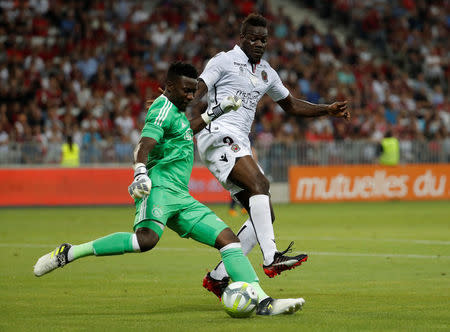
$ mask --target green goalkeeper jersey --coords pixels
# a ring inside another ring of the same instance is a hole
[[[147,164],[148,174],[152,181],[152,186],[156,187],[159,186],[168,188],[177,191],[184,191],[188,192],[188,185],[193,165],[194,153],[193,136],[193,132],[190,127],[190,123],[185,114],[178,109],[166,96],[160,95],[151,105],[146,116],[145,123],[141,136],[155,139],[157,144],[148,156]]]

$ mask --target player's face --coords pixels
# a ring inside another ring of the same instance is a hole
[[[252,26],[248,26],[246,30],[245,34],[241,35],[241,47],[244,52],[249,58],[252,63],[258,63],[261,59],[265,51],[267,44],[268,35],[268,31],[266,27]]]
[[[195,93],[197,89],[197,81],[196,79],[184,76],[180,76],[176,81],[171,87],[170,95],[169,99],[180,111],[184,112],[187,106],[193,99]]]

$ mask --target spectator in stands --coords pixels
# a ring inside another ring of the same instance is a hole
[[[3,130],[12,144],[25,141],[25,131],[31,137],[31,129],[38,123],[47,137],[60,137],[72,131],[74,141],[92,141],[91,136],[98,142],[108,139],[108,144],[125,144],[122,137],[123,127],[131,128],[129,119],[121,120],[121,110],[129,107],[134,124],[140,121],[145,114],[144,100],[156,96],[158,87],[163,85],[163,74],[168,63],[181,57],[203,69],[206,59],[234,44],[238,27],[234,23],[251,10],[264,11],[267,17],[272,17],[273,47],[266,55],[269,62],[280,74],[295,96],[313,101],[341,100],[348,99],[353,103],[350,107],[358,112],[349,124],[330,126],[335,140],[380,138],[385,132],[379,128],[391,124],[406,139],[448,140],[450,128],[448,93],[450,71],[447,12],[445,2],[438,1],[428,5],[423,1],[366,2],[341,0],[319,3],[322,14],[329,13],[330,28],[345,22],[344,28],[349,30],[351,38],[341,43],[331,28],[322,34],[308,19],[296,26],[284,10],[273,14],[267,1],[246,1],[233,8],[201,0],[172,1],[171,6],[150,2],[140,4],[127,0],[114,0],[105,4],[98,2],[63,2],[43,0],[31,0],[26,2],[7,2],[0,12],[0,114],[4,119]],[[299,128],[292,133],[289,119],[271,106],[271,102],[262,100],[259,106],[265,115],[256,119],[256,145],[262,143],[268,150],[274,144],[299,140],[305,133],[306,123],[320,124],[320,120],[298,120]],[[90,111],[99,126],[92,132],[84,127]],[[297,1],[314,8],[318,2]],[[378,57],[377,49],[384,49],[383,58]],[[47,161],[53,160],[49,144]],[[354,37],[367,35],[362,42]],[[325,136],[330,139],[329,127]],[[440,144],[442,150],[448,145]]]
[[[9,136],[7,130],[6,132],[5,123],[1,121],[0,122],[0,163],[6,163],[8,162],[9,142]]]
[[[393,136],[392,131],[389,129],[386,133],[384,138],[383,138],[378,146],[377,151],[377,155],[379,158],[379,164],[386,166],[394,166],[398,165],[400,159],[400,155],[399,142],[397,138]]]
[[[66,141],[61,147],[61,166],[66,167],[78,167],[80,164],[80,149],[78,145],[79,144],[74,143],[71,135],[66,136]]]

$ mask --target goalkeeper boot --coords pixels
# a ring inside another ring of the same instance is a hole
[[[292,251],[291,248],[294,242],[291,242],[288,247],[285,251],[275,253],[273,262],[269,265],[263,265],[264,272],[268,277],[272,278],[279,274],[283,271],[292,269],[300,265],[304,262],[307,261],[308,257],[306,254],[302,254],[295,256],[286,256],[285,253]]]
[[[271,315],[288,314],[292,314],[299,310],[301,310],[303,305],[306,301],[302,298],[292,299],[275,299],[268,297],[270,298],[265,299],[258,304],[256,312],[257,315]]]
[[[228,286],[230,279],[229,277],[225,277],[221,280],[217,280],[211,277],[210,273],[208,272],[206,276],[204,277],[203,282],[203,287],[209,291],[212,292],[220,299],[226,287]]]
[[[37,262],[34,267],[34,274],[38,277],[50,272],[59,267],[64,267],[68,263],[69,263],[68,259],[68,255],[69,249],[73,246],[67,243],[63,243],[53,251],[41,257]]]

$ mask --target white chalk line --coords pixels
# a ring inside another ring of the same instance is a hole
[[[450,259],[450,256],[436,255],[410,254],[379,253],[366,253],[332,252],[308,252],[308,255],[328,256],[353,257],[384,257],[407,258],[434,259]],[[56,244],[41,244],[19,243],[0,243],[0,248],[10,247],[21,248],[47,248],[51,250],[57,246]],[[158,247],[152,250],[161,251],[178,251],[182,252],[193,251],[215,251],[215,249],[204,247],[206,248],[184,248],[162,247]],[[298,254],[302,252],[294,252],[294,254]]]
[[[346,241],[379,242],[403,243],[419,244],[434,245],[450,245],[450,241],[430,240],[425,240],[403,239],[390,239],[358,238],[353,238],[331,237],[301,237],[293,238],[283,237],[279,237],[276,239],[285,240],[292,240],[307,241],[311,240],[316,241]]]
[[[450,259],[450,256],[432,255],[407,254],[393,254],[385,253],[387,254],[375,253],[359,253],[337,252],[311,252],[307,254],[309,255],[313,255],[334,256],[340,256],[344,257],[348,256],[357,257],[385,257],[406,258],[410,258],[433,259],[437,259],[435,258],[444,259]]]

